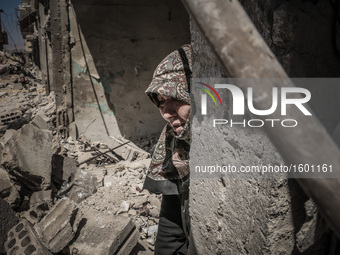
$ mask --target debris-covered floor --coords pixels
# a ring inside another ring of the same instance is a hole
[[[42,87],[41,80],[36,76],[33,66],[22,63],[22,59],[0,53],[0,91],[1,141],[0,192],[0,254],[98,254],[152,254],[157,230],[160,205],[160,197],[141,189],[150,160],[150,153],[154,139],[141,139],[141,144],[147,151],[141,149],[128,140],[116,137],[109,137],[105,143],[90,141],[81,134],[77,140],[72,137],[63,137],[56,128],[56,112],[53,92],[46,96],[46,88]]]

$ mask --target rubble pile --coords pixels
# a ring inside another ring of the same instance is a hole
[[[157,230],[160,207],[160,196],[152,194],[143,189],[143,181],[150,162],[150,154],[124,138],[109,137],[104,141],[89,141],[81,134],[77,140],[73,137],[62,137],[56,127],[55,97],[53,91],[48,97],[40,79],[32,75],[33,71],[19,60],[15,61],[0,55],[1,65],[8,65],[7,69],[0,73],[0,125],[0,210],[0,254],[99,254],[152,254]],[[141,141],[146,149],[151,151],[153,142]]]

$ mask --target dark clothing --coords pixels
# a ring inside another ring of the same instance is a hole
[[[188,246],[188,229],[189,225],[188,218],[188,209],[187,211],[188,198],[187,194],[185,195],[163,195],[161,207],[160,217],[159,224],[159,229],[157,235],[155,247],[155,255],[183,255],[187,254]]]
[[[189,227],[188,214],[188,188],[190,171],[189,166],[190,134],[190,121],[188,116],[184,119],[174,115],[172,120],[165,126],[156,145],[151,161],[147,176],[143,187],[151,192],[163,195],[161,207],[160,218],[155,247],[155,254],[160,255],[187,254],[188,246]],[[152,102],[158,107],[160,107],[158,96],[169,97],[177,101],[190,105],[190,79],[192,62],[191,59],[191,45],[183,45],[180,49],[173,52],[163,59],[154,72],[152,80],[146,92]],[[182,131],[178,134],[174,131],[174,127],[171,126],[173,121],[180,123],[183,127]]]

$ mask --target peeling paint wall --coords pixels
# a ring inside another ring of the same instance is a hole
[[[46,86],[47,93],[55,92],[57,111],[56,124],[59,132],[65,136],[85,134],[90,140],[103,140],[107,135],[122,136],[135,142],[144,136],[152,135],[160,132],[165,122],[160,116],[157,108],[152,104],[144,93],[151,80],[154,69],[163,58],[171,52],[186,43],[190,43],[189,17],[179,0],[174,1],[166,0],[157,1],[137,0],[105,0],[101,1],[87,0],[39,1],[33,0],[31,9],[37,8],[37,19],[27,25],[36,27],[36,32],[30,35],[31,40],[38,40],[34,54],[38,56],[42,77],[42,81]]]
[[[71,86],[68,94],[72,95],[68,102],[73,110],[73,116],[75,124],[71,133],[83,134],[89,139],[93,141],[98,140],[102,140],[109,135],[119,137],[121,134],[115,117],[106,100],[103,87],[91,54],[86,41],[83,35],[81,26],[77,22],[77,17],[71,5],[69,8],[70,35],[71,54],[70,61],[71,69],[70,78]]]
[[[108,105],[103,106],[104,110],[112,111],[116,119],[121,135],[135,142],[139,137],[159,132],[166,123],[161,118],[157,108],[151,103],[144,93],[151,80],[154,69],[165,56],[182,45],[190,42],[189,18],[180,1],[145,1],[124,1],[112,0],[98,1],[88,0],[84,1],[78,0],[71,0],[80,27],[89,50],[88,57],[93,59],[97,72],[94,77],[95,85],[104,87],[104,95]],[[80,62],[73,57],[73,71],[79,74],[77,80],[86,79],[83,69],[79,69]],[[76,96],[75,101],[75,107],[79,107],[86,97],[91,96],[91,90]],[[81,52],[73,48],[73,56],[80,56]]]

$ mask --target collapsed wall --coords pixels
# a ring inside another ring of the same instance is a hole
[[[140,254],[141,249],[146,254],[151,254],[154,246],[160,208],[160,197],[142,189],[147,167],[150,163],[149,154],[124,138],[109,137],[103,142],[89,140],[83,135],[76,140],[71,137],[64,137],[56,124],[57,116],[55,92],[46,97],[46,88],[34,74],[35,68],[30,61],[25,67],[21,62],[13,64],[7,61],[7,68],[0,73],[0,98],[6,108],[1,109],[0,138],[0,254],[123,254]],[[8,58],[7,54],[0,54],[3,58]],[[0,63],[6,62],[0,57]],[[19,81],[19,76],[26,78]]]

